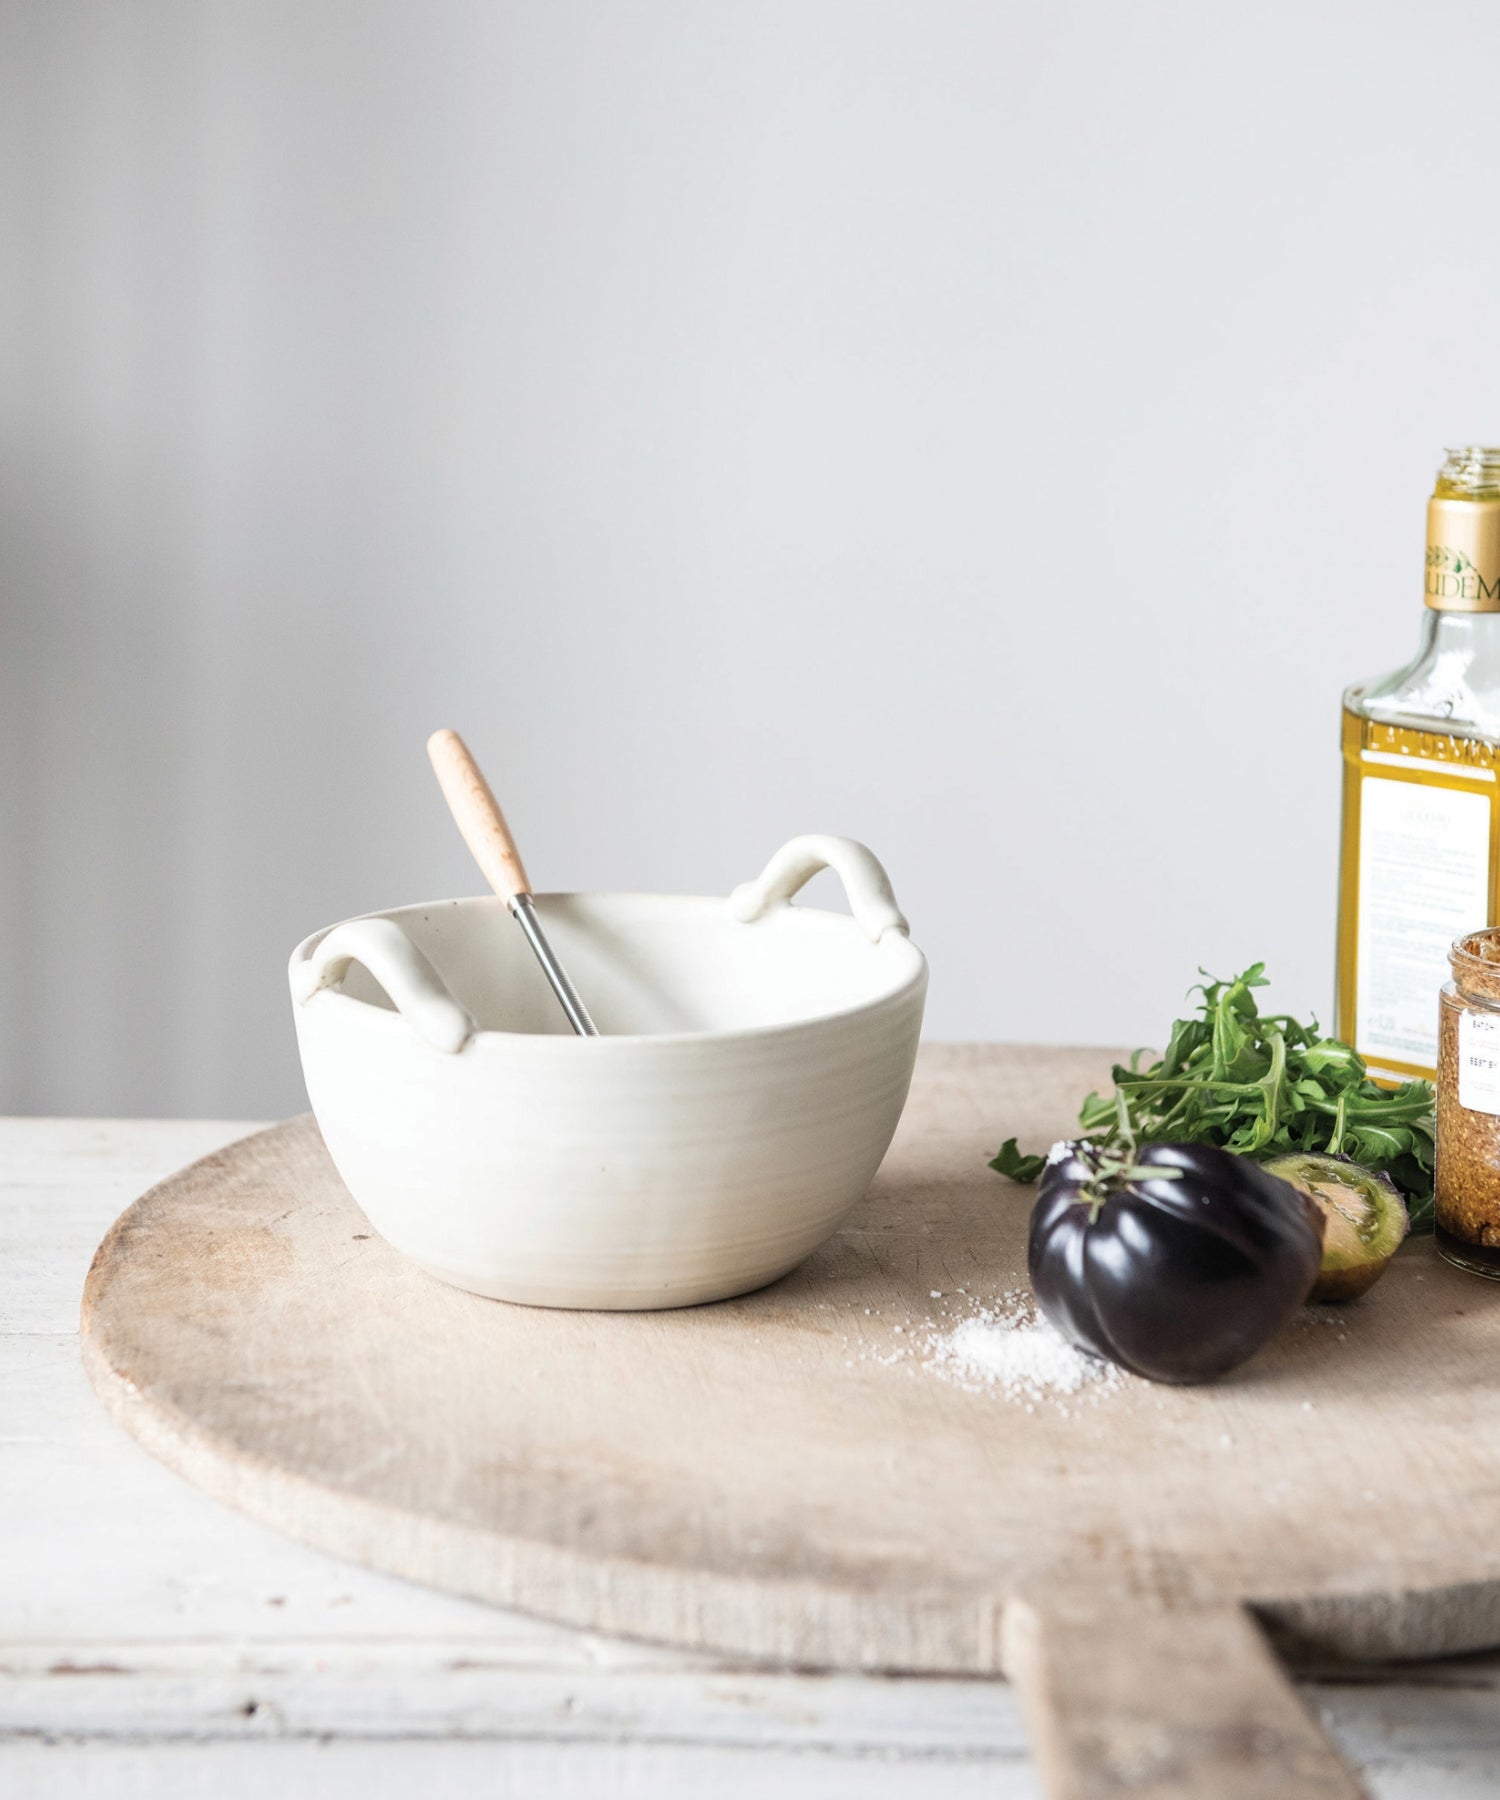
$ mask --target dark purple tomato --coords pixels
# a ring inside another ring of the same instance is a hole
[[[1319,1208],[1300,1191],[1245,1157],[1202,1144],[1151,1144],[1132,1152],[1082,1142],[1058,1147],[1041,1176],[1030,1228],[1029,1271],[1039,1307],[1071,1343],[1151,1380],[1176,1383],[1209,1381],[1244,1362],[1277,1333],[1307,1299],[1321,1269],[1323,1219]]]

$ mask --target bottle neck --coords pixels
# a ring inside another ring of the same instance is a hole
[[[1421,647],[1401,686],[1404,692],[1397,706],[1449,730],[1500,739],[1500,613],[1428,611],[1425,616]]]
[[[1425,611],[1420,646],[1410,663],[1390,676],[1350,689],[1345,701],[1357,715],[1387,724],[1458,735],[1478,735],[1500,743],[1500,614]]]
[[[1500,612],[1481,612],[1463,613],[1429,609],[1424,610],[1419,655],[1423,661],[1438,655],[1454,655],[1467,660],[1477,655],[1492,656],[1500,645]]]

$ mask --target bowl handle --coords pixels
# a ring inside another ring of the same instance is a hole
[[[301,1006],[316,993],[341,981],[352,962],[359,962],[382,987],[400,1014],[429,1045],[449,1054],[461,1051],[476,1028],[475,1021],[451,994],[432,963],[395,920],[387,918],[371,918],[343,924],[326,933],[306,959],[291,966],[290,977],[293,999]]]
[[[747,923],[763,916],[774,906],[785,905],[816,872],[832,867],[842,881],[856,923],[870,940],[878,944],[889,931],[907,935],[908,923],[896,903],[889,878],[882,864],[867,847],[849,838],[817,834],[795,837],[775,853],[759,877],[736,888],[728,899],[729,910],[734,917]]]

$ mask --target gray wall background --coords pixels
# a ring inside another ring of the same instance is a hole
[[[1105,1041],[1156,1040],[1197,969],[1268,959],[1282,1006],[1327,1010],[1331,986],[1340,686],[1405,656],[1418,628],[1424,497],[1444,443],[1500,435],[1494,132],[1500,13],[1490,2],[1064,3],[355,0],[9,0],[0,11],[0,598],[0,1105],[13,1110],[270,1116],[301,1106],[282,964],[305,931],[356,911],[476,888],[425,766],[426,731],[455,723],[491,766],[540,886],[726,890],[796,831],[853,833],[884,857],[935,970],[928,1029],[938,1037]]]

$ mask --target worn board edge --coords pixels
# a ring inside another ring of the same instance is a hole
[[[815,1581],[726,1576],[713,1570],[604,1557],[411,1512],[320,1484],[227,1444],[159,1396],[150,1400],[113,1366],[92,1333],[95,1288],[135,1210],[176,1185],[291,1127],[304,1128],[312,1118],[306,1113],[250,1134],[181,1168],[146,1191],[118,1216],[96,1250],[82,1295],[79,1329],[84,1370],[110,1416],[154,1457],[205,1494],[312,1548],[358,1566],[570,1627],[790,1669],[941,1676],[1005,1677],[1005,1614],[1014,1604],[1049,1611],[1052,1598],[1044,1591],[858,1590]],[[1419,1589],[1331,1591],[1285,1599],[1258,1597],[1244,1605],[1290,1665],[1415,1660],[1500,1646],[1500,1580]],[[1100,1617],[1142,1597],[1100,1593]]]
[[[987,1675],[1000,1673],[1001,1602],[972,1597],[968,1641],[954,1629],[954,1595],[866,1594],[810,1582],[740,1579],[705,1570],[604,1558],[415,1514],[315,1483],[235,1451],[227,1456],[212,1436],[159,1404],[149,1408],[92,1343],[84,1323],[84,1367],[109,1413],[152,1455],[212,1497],[310,1546],[364,1567],[574,1627],[681,1647],[739,1654],[758,1662],[801,1668]],[[877,1656],[876,1643],[901,1647]]]

